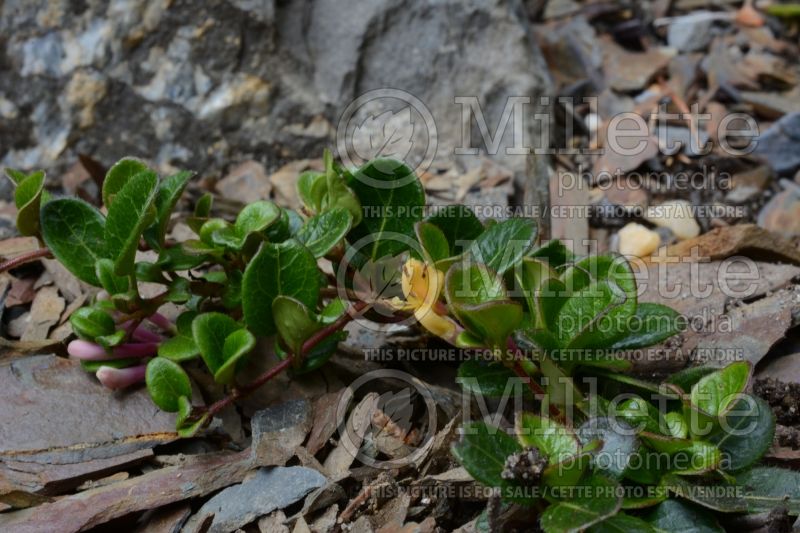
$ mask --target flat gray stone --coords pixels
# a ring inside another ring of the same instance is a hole
[[[327,480],[321,473],[308,468],[296,466],[287,468],[283,467],[263,468],[257,471],[254,477],[240,484],[225,489],[206,502],[187,524],[187,530],[193,524],[199,524],[210,516],[214,516],[208,532],[213,533],[228,533],[276,510],[284,508],[298,501],[311,491],[324,485]]]
[[[755,139],[756,145],[753,155],[760,157],[778,174],[790,176],[800,168],[800,111],[785,115],[768,129]]]

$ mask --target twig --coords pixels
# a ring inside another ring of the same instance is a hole
[[[42,248],[40,249],[25,253],[1,263],[0,264],[0,273],[4,272],[25,264],[44,258],[52,258],[52,254],[48,248]]]
[[[349,322],[361,314],[370,305],[365,302],[356,302],[341,316],[334,322],[319,330],[303,343],[300,353],[295,356],[291,354],[277,365],[262,374],[252,382],[244,386],[235,389],[227,396],[210,405],[206,412],[210,418],[235,401],[250,394],[284,371],[296,362],[300,364],[311,350],[332,334],[343,328]]]

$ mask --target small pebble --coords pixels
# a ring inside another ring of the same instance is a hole
[[[638,223],[629,223],[619,231],[619,252],[623,255],[628,256],[645,257],[651,255],[661,245],[661,239],[659,234]]]
[[[692,214],[692,206],[688,201],[682,200],[673,200],[662,203],[658,206],[652,206],[648,208],[645,218],[650,222],[660,227],[664,227],[670,229],[675,236],[680,240],[690,239],[696,237],[700,234],[700,226],[694,218]]]

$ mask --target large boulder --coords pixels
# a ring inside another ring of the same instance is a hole
[[[416,97],[429,110],[436,125],[437,153],[430,163],[435,167],[472,166],[475,155],[455,156],[455,148],[462,145],[462,106],[455,102],[457,96],[476,97],[492,135],[509,96],[528,97],[533,103],[550,88],[546,70],[520,3],[500,0],[307,0],[303,1],[243,0],[196,2],[189,0],[115,0],[111,2],[55,0],[5,0],[0,11],[0,166],[62,170],[82,152],[108,163],[128,154],[147,158],[164,171],[172,167],[189,167],[205,172],[220,171],[239,160],[256,159],[272,170],[289,159],[318,157],[324,147],[334,146],[340,117],[354,99],[376,88],[400,89]],[[351,127],[367,150],[390,141],[396,156],[405,156],[415,163],[425,158],[425,141],[416,108],[390,98],[375,98],[352,114]],[[506,155],[503,147],[512,143],[511,126],[500,144],[498,159],[519,175],[524,171],[524,155]],[[479,128],[472,118],[472,146],[484,147]],[[401,135],[410,119],[414,126],[414,143]],[[528,107],[525,136],[533,132],[532,108]]]

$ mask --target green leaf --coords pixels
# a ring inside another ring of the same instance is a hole
[[[445,280],[445,295],[450,309],[456,317],[473,335],[485,341],[493,348],[505,349],[507,337],[521,324],[523,317],[522,305],[506,298],[502,280],[483,265],[477,264],[468,265],[456,264],[449,270]]]
[[[438,207],[433,215],[426,218],[425,222],[432,223],[442,231],[448,242],[450,255],[457,255],[465,251],[474,239],[478,237],[484,230],[483,225],[470,208],[463,205],[449,205]]]
[[[596,417],[586,421],[576,431],[577,436],[582,445],[586,445],[595,440],[601,440],[602,448],[594,454],[592,461],[596,470],[603,471],[614,478],[621,478],[628,466],[632,457],[639,448],[639,442],[630,426],[622,421],[618,421],[608,417]]]
[[[18,185],[28,177],[28,175],[18,170],[9,167],[5,167],[5,172],[8,178],[16,185]]]
[[[326,175],[324,173],[315,171],[307,171],[300,174],[297,183],[297,188],[298,196],[304,205],[310,212],[317,213],[321,211],[324,196],[327,191]]]
[[[708,436],[708,441],[717,446],[723,454],[722,466],[726,471],[737,472],[753,465],[763,456],[772,444],[775,430],[775,418],[769,405],[761,398],[750,396],[741,398],[733,408],[723,415],[724,421],[717,430]]]
[[[575,491],[575,496],[550,506],[543,513],[540,520],[540,526],[545,533],[562,533],[582,530],[600,522],[614,515],[619,511],[622,501],[622,494],[617,490],[618,484],[602,475],[596,474],[588,479],[585,484],[581,484],[580,489]]]
[[[348,187],[344,177],[337,167],[334,163],[331,152],[326,149],[323,156],[325,171],[324,193],[315,187],[314,194],[320,194],[322,200],[321,211],[325,211],[332,208],[339,207],[347,209],[353,217],[353,227],[358,226],[361,222],[363,217],[362,206],[356,193]]]
[[[666,427],[668,435],[676,438],[683,439],[687,437],[689,432],[688,424],[682,414],[677,412],[669,412],[664,415],[664,423]]]
[[[100,285],[104,289],[112,296],[118,294],[127,292],[130,287],[129,278],[124,276],[117,276],[114,272],[114,262],[110,259],[104,258],[97,261],[95,267],[95,272]]]
[[[174,336],[161,343],[158,349],[158,356],[177,362],[180,362],[193,359],[200,355],[200,350],[194,340],[192,329],[192,321],[198,314],[193,311],[186,311],[177,318],[176,325],[177,332]]]
[[[179,408],[179,397],[191,397],[191,384],[188,376],[181,366],[174,362],[157,356],[147,364],[145,378],[148,391],[154,403],[161,409],[168,412],[177,412]]]
[[[725,533],[723,529],[712,515],[688,503],[674,499],[670,499],[661,503],[645,516],[645,520],[655,528],[664,531],[679,531],[683,533]]]
[[[629,327],[629,333],[611,346],[611,350],[626,350],[642,348],[657,344],[680,332],[679,321],[680,314],[668,307],[660,304],[650,303],[640,303],[637,308]]]
[[[322,327],[314,318],[308,308],[301,302],[293,298],[285,296],[278,296],[273,300],[272,310],[278,332],[293,354],[297,355],[301,353],[303,343]]]
[[[192,332],[193,338],[207,367],[214,373],[224,364],[224,344],[227,336],[241,328],[240,324],[230,316],[216,312],[212,312],[195,316],[192,322]]]
[[[700,379],[691,389],[691,404],[711,416],[720,416],[726,413],[732,406],[748,384],[752,371],[752,365],[748,362],[743,361],[733,363]]]
[[[178,414],[176,421],[176,428],[178,435],[182,438],[188,438],[194,436],[200,428],[204,426],[210,416],[206,411],[196,416],[190,400],[187,396],[181,396],[178,401],[179,405]]]
[[[482,422],[468,422],[462,429],[462,437],[452,448],[453,455],[474,479],[489,487],[500,487],[507,483],[501,476],[507,457],[522,450],[517,441],[498,428],[489,426]]]
[[[372,241],[359,251],[368,259],[374,261],[388,255],[395,255],[408,249],[409,244],[395,234],[414,239],[414,224],[421,220],[425,199],[424,191],[420,182],[409,167],[398,161],[389,159],[376,159],[365,164],[357,170],[351,186],[359,201],[363,210],[363,218],[359,224],[354,220],[354,226],[347,238],[352,244],[364,237],[370,236]]]
[[[736,476],[737,484],[744,489],[743,498],[747,505],[748,512],[753,513],[769,511],[780,505],[785,505],[792,516],[800,515],[800,473],[795,471],[781,468],[761,466],[741,473]]]
[[[95,270],[97,260],[107,257],[106,244],[104,238],[106,221],[99,211],[84,201],[72,198],[63,198],[49,201],[41,209],[41,225],[43,240],[58,261],[80,280],[95,286],[100,286]]]
[[[421,245],[423,250],[430,262],[435,262],[450,257],[449,245],[444,234],[438,227],[431,223],[427,222],[418,222],[415,226],[415,231],[417,238]]]
[[[226,384],[231,383],[234,378],[237,366],[250,351],[255,347],[256,341],[255,337],[246,329],[242,328],[232,333],[226,337],[223,347],[223,355],[225,362],[214,374],[215,381]]]
[[[591,527],[586,531],[589,533],[658,533],[651,525],[639,518],[621,512]]]
[[[540,314],[537,300],[541,295],[541,289],[545,281],[549,279],[557,278],[557,273],[545,262],[529,258],[524,258],[520,268],[514,271],[515,278],[517,283],[522,290],[527,303],[528,310],[533,316],[533,326],[539,328],[544,326],[544,321]]]
[[[155,217],[153,206],[158,183],[156,174],[152,172],[142,172],[130,178],[116,193],[112,204],[109,208],[105,229],[105,239],[109,255],[115,262],[114,273],[118,275],[128,275],[134,273],[134,261],[140,238],[145,228],[151,224]]]
[[[148,166],[138,158],[127,157],[120,160],[111,167],[107,173],[103,182],[102,193],[103,204],[109,209],[114,201],[114,196],[126,185],[129,180],[138,174],[149,171]]]
[[[666,381],[666,383],[676,385],[681,388],[684,392],[689,392],[694,385],[702,378],[717,370],[715,367],[695,366],[686,368],[670,376]]]
[[[662,417],[657,408],[650,403],[640,397],[635,397],[627,400],[618,406],[615,416],[626,421],[631,427],[653,433],[657,433],[661,432],[661,425]]]
[[[155,201],[156,216],[154,224],[144,232],[144,236],[147,241],[154,249],[159,250],[163,247],[165,237],[172,212],[190,179],[194,176],[194,173],[189,171],[181,171],[166,178],[159,183]]]
[[[323,257],[341,241],[351,228],[352,222],[352,215],[346,209],[337,207],[315,216],[308,220],[295,235],[296,239],[307,247],[317,259]]]
[[[703,481],[697,482],[692,481],[693,478],[686,478],[673,474],[665,474],[662,479],[660,485],[667,488],[671,492],[682,498],[687,499],[702,506],[716,511],[728,513],[746,511],[748,507],[747,501],[738,495],[742,491],[734,485],[720,482],[711,482],[702,478],[696,478]],[[777,500],[772,502],[777,505]]]
[[[92,341],[97,337],[109,335],[115,333],[116,325],[113,318],[105,310],[93,307],[82,307],[74,312],[69,319],[74,332],[82,339]]]
[[[476,360],[466,360],[459,366],[456,381],[467,391],[488,398],[501,398],[505,395],[507,387],[514,379],[518,379],[515,373],[504,364],[491,362],[487,363]],[[524,387],[525,394],[529,394],[529,389]],[[509,387],[508,391],[513,390]]]
[[[551,240],[541,246],[530,253],[528,257],[543,259],[547,261],[551,268],[556,268],[561,267],[573,261],[575,256],[561,241],[557,240]]]
[[[38,171],[26,177],[18,183],[15,192],[15,203],[18,210],[16,221],[17,227],[21,235],[28,236],[35,236],[39,234],[40,228],[40,206],[42,199],[45,174],[43,171]]]
[[[719,449],[711,443],[695,440],[682,439],[643,432],[639,436],[648,446],[656,451],[670,456],[670,469],[675,473],[681,475],[693,475],[705,473],[718,467],[721,462],[721,454]]]
[[[281,213],[280,208],[270,201],[258,201],[249,204],[243,208],[237,217],[235,224],[235,228],[236,232],[240,237],[244,238],[251,233],[260,232],[265,230],[280,219]]]
[[[471,255],[476,262],[485,264],[489,268],[501,275],[521,261],[522,257],[528,253],[534,245],[537,234],[537,227],[534,220],[522,218],[513,218],[495,224],[480,235],[474,240],[467,253]]]
[[[580,450],[580,443],[574,431],[559,422],[549,418],[526,412],[521,412],[516,414],[515,423],[515,429],[519,443],[524,447],[535,447],[547,458],[549,463],[557,463],[578,454]]]
[[[272,311],[272,302],[278,295],[291,296],[310,308],[315,308],[319,295],[320,280],[316,260],[309,250],[292,239],[280,244],[264,243],[260,251],[250,262],[246,268],[242,283],[242,304],[245,321],[252,332],[259,336],[270,336],[276,332]]]

